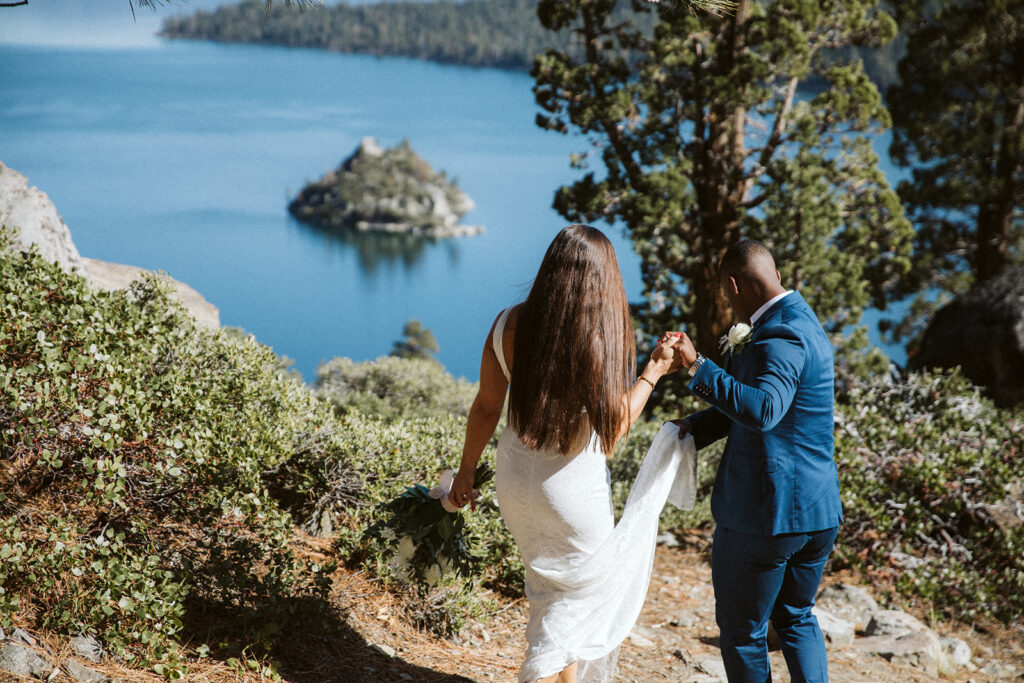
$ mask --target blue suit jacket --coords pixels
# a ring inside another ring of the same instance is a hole
[[[821,530],[837,526],[843,521],[833,438],[834,365],[832,346],[813,311],[797,291],[776,302],[753,326],[751,341],[737,353],[726,354],[725,368],[706,360],[689,383],[689,391],[715,406],[687,417],[698,448],[729,435],[714,485],[710,507],[717,524],[737,531],[762,536]]]

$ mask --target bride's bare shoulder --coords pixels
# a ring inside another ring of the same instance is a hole
[[[514,331],[515,330],[519,315],[525,303],[520,303],[510,307],[508,318],[505,325],[505,329]]]

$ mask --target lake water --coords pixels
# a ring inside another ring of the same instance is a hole
[[[499,309],[523,297],[548,244],[565,222],[550,207],[554,189],[574,179],[568,153],[585,147],[585,141],[536,129],[531,79],[526,74],[438,65],[417,61],[254,46],[155,41],[144,47],[0,45],[0,159],[52,198],[84,256],[161,270],[193,286],[220,309],[222,324],[241,327],[295,362],[308,381],[321,361],[340,355],[363,361],[388,353],[407,319],[418,319],[438,337],[441,360],[452,373],[475,379],[486,330]],[[483,235],[429,244],[329,237],[290,218],[285,205],[307,180],[317,178],[352,152],[364,135],[391,146],[404,138],[432,165],[455,177],[477,206],[463,221],[487,227]],[[631,300],[640,295],[639,263],[628,240],[606,228],[615,243]],[[899,360],[900,349],[886,349]]]

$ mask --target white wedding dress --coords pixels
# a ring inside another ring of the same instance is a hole
[[[578,660],[578,682],[608,682],[614,674],[618,649],[640,614],[650,578],[660,513],[667,499],[682,508],[693,508],[697,465],[692,437],[680,442],[676,426],[667,423],[656,437],[638,473],[619,523],[614,524],[609,473],[599,439],[594,433],[586,447],[574,456],[528,448],[511,428],[506,428],[498,442],[495,488],[501,514],[517,544],[525,566],[525,590],[529,603],[528,648],[518,676],[521,683],[556,674]],[[501,342],[508,309],[495,326],[493,346],[506,378],[510,377]]]

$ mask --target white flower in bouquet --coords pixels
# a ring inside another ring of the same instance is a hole
[[[730,329],[727,334],[720,338],[720,348],[725,353],[732,353],[737,354],[741,352],[746,344],[752,339],[752,329],[749,324],[741,323],[736,323]]]
[[[438,564],[434,564],[429,567],[425,573],[424,578],[428,586],[434,587],[440,581],[442,574],[441,568]]]
[[[399,543],[397,551],[398,557],[407,562],[412,559],[416,551],[416,547],[411,536],[404,536]]]

